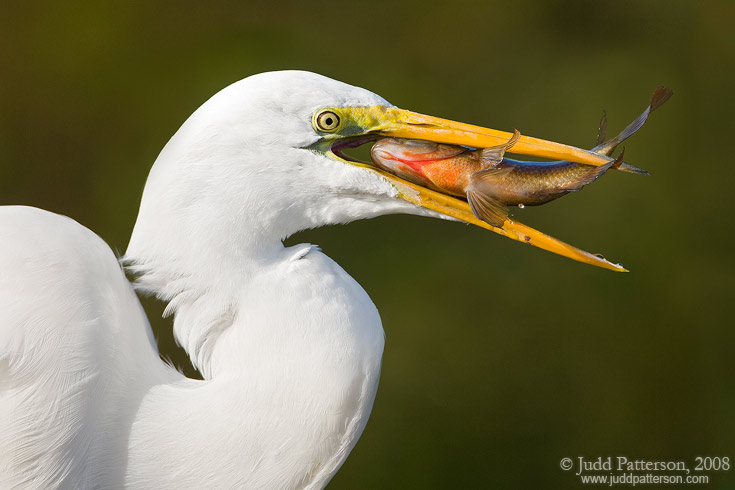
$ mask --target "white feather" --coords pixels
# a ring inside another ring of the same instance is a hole
[[[125,261],[138,277],[138,287],[169,302],[176,336],[206,380],[188,380],[160,362],[147,320],[113,253],[98,237],[72,220],[31,208],[11,207],[0,211],[0,488],[322,489],[344,461],[365,427],[377,388],[384,338],[378,312],[360,285],[314,246],[283,247],[281,240],[299,230],[391,213],[432,214],[396,198],[396,190],[379,176],[302,148],[317,140],[310,117],[321,106],[390,104],[368,91],[305,72],[276,72],[252,76],[221,91],[195,112],[167,144],[151,170]]]

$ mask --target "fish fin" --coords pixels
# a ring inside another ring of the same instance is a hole
[[[474,215],[478,218],[495,227],[502,227],[504,222],[508,219],[508,210],[507,206],[493,196],[492,190],[494,186],[494,181],[512,172],[513,168],[508,167],[499,169],[493,168],[479,171],[472,174],[469,179],[469,184],[467,187],[467,201]]]
[[[603,114],[598,127],[598,132],[596,141],[595,145],[598,146],[602,144],[605,140],[607,131],[607,124],[606,113],[603,108]]]
[[[481,149],[481,161],[484,168],[494,167],[501,162],[504,156],[505,152],[513,146],[517,142],[521,135],[517,129],[514,128],[513,135],[507,143],[487,148]]]
[[[674,95],[672,90],[662,86],[656,88],[650,103],[650,110],[652,111],[658,108],[671,98]]]
[[[623,161],[623,157],[625,149],[626,148],[622,148],[620,155],[616,159],[611,165],[611,168],[614,169],[625,172],[638,174],[643,175],[651,175],[648,171],[627,163]]]
[[[650,175],[650,172],[638,167],[631,164],[625,162],[621,162],[621,164],[614,169],[624,172],[642,175]]]
[[[611,163],[609,168],[615,169],[619,169],[624,162],[623,161],[625,149],[625,147],[623,147],[618,157]]]
[[[621,132],[616,136],[606,141],[595,146],[591,151],[605,155],[610,156],[617,147],[625,140],[631,136],[636,132],[644,125],[652,111],[658,108],[664,103],[673,95],[673,91],[663,87],[658,87],[653,94],[648,106],[641,115],[632,122]]]

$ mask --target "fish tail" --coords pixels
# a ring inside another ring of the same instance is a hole
[[[673,96],[673,91],[663,86],[659,86],[655,91],[652,97],[650,104],[650,110],[652,111],[658,108],[662,105]]]
[[[620,171],[641,175],[649,175],[651,173],[641,168],[625,162],[621,162],[619,166],[613,168]]]
[[[616,136],[604,142],[599,142],[600,137],[604,138],[604,132],[607,124],[605,114],[603,116],[598,133],[598,144],[590,151],[605,155],[610,156],[613,152],[620,144],[639,130],[644,125],[652,111],[658,108],[662,105],[673,95],[673,91],[664,87],[658,87],[655,91],[650,101],[648,106],[641,115],[632,122],[622,131]],[[645,173],[643,170],[628,164],[622,165],[618,167],[621,170],[636,173]]]
[[[625,149],[623,146],[620,154],[611,164],[610,168],[621,171],[631,173],[643,175],[650,175],[650,173],[645,170],[623,161],[623,157]]]

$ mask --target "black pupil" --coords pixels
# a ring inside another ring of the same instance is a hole
[[[326,127],[327,126],[331,126],[333,123],[333,119],[331,117],[327,117],[325,120]]]

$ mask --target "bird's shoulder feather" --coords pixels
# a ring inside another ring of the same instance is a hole
[[[117,437],[109,432],[101,437],[121,409],[120,395],[126,392],[125,360],[120,354],[138,349],[137,359],[156,359],[154,343],[144,314],[112,251],[98,236],[71,219],[34,208],[15,206],[0,208],[0,369],[0,488],[63,488],[79,485],[99,488],[97,469],[107,459],[116,458],[125,447],[113,447]]]

